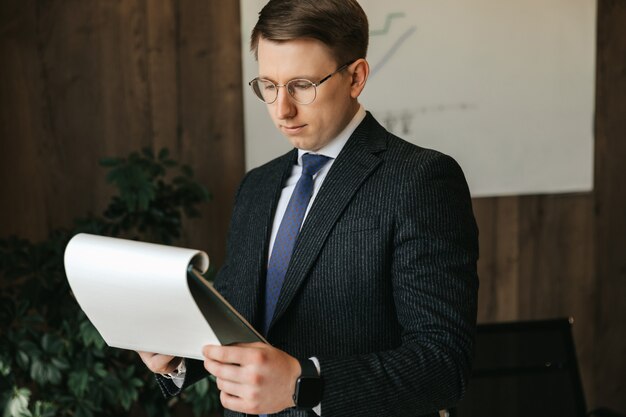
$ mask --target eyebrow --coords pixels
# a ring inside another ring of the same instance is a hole
[[[321,78],[322,77],[317,76],[305,75],[298,75],[300,76],[295,76],[288,79],[287,82],[296,79],[306,79],[310,81],[318,82]],[[269,77],[261,75],[259,75],[258,78],[265,79],[273,82],[276,84],[278,84],[275,80]]]

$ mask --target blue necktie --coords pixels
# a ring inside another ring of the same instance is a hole
[[[313,177],[328,161],[330,157],[306,153],[302,157],[303,170],[290,199],[276,236],[267,271],[265,291],[264,334],[267,335],[274,313],[298,234],[313,191]]]

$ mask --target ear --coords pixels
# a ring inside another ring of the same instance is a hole
[[[351,97],[355,99],[360,95],[367,81],[369,74],[369,66],[368,62],[364,58],[360,58],[350,65],[349,68],[351,79]]]

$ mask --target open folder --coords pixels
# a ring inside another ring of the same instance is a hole
[[[196,250],[86,234],[78,234],[71,239],[65,250],[65,268],[69,284],[80,306],[109,346],[126,349],[151,352],[203,360],[201,350],[205,344],[220,344],[225,345],[240,342],[266,342],[264,338],[236,311],[202,275],[208,269],[209,259],[205,252]]]

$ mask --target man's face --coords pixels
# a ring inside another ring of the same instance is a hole
[[[317,151],[338,135],[352,119],[358,107],[356,99],[351,96],[351,76],[347,69],[336,74],[317,87],[317,96],[312,103],[304,105],[295,102],[284,87],[279,88],[278,97],[274,103],[266,105],[276,127],[295,147],[305,150]],[[283,85],[293,79],[307,79],[316,83],[345,63],[336,63],[327,47],[321,42],[311,39],[301,39],[282,42],[274,42],[260,38],[258,46],[259,77],[270,80],[278,85]]]

